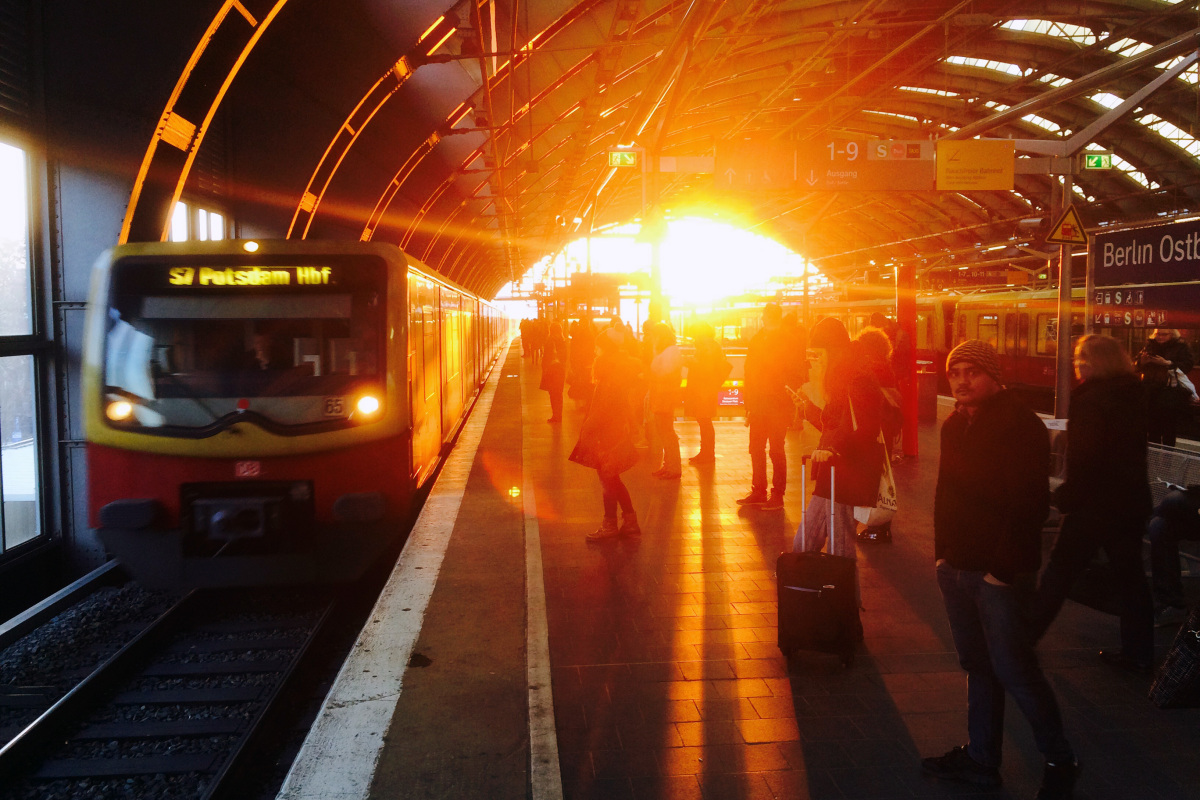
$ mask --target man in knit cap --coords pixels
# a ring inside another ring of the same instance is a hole
[[[936,777],[991,787],[999,787],[1005,692],[1011,694],[1030,725],[1046,766],[1037,800],[1071,799],[1079,767],[1064,732],[1057,700],[1037,661],[1025,617],[1040,562],[1041,528],[1049,509],[1049,438],[1044,424],[1009,391],[1002,388],[999,359],[991,344],[971,339],[956,346],[947,357],[946,372],[957,407],[943,425],[934,514],[936,571],[961,667],[968,672],[968,743],[941,756],[922,759],[923,771]]]

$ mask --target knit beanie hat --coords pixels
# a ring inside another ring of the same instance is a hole
[[[809,338],[808,346],[817,349],[832,349],[845,347],[850,344],[850,339],[844,324],[838,319],[831,317],[826,317],[815,323]]]
[[[946,369],[949,370],[955,363],[966,362],[977,367],[993,378],[997,384],[1001,383],[1001,370],[997,352],[991,344],[981,340],[974,339],[962,342],[949,353],[946,364]]]

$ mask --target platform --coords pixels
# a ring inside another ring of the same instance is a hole
[[[737,420],[717,423],[717,464],[685,468],[681,481],[656,481],[647,458],[626,474],[644,535],[594,544],[584,538],[601,521],[600,490],[594,473],[567,461],[583,414],[568,400],[562,425],[550,425],[547,394],[537,390],[539,372],[514,346],[492,380],[434,490],[387,589],[279,795],[284,798],[788,798],[1033,797],[1042,765],[1025,720],[1009,702],[1002,790],[989,794],[922,778],[917,761],[966,741],[965,689],[933,571],[932,499],[937,463],[937,426],[922,425],[919,456],[895,467],[901,502],[892,544],[859,546],[865,640],[849,671],[831,657],[806,656],[789,673],[776,645],[773,561],[789,544],[800,514],[799,455],[816,442],[814,432],[789,432],[789,488],[784,511],[741,510],[734,501],[748,489],[747,431]],[[1096,652],[1117,643],[1117,620],[1069,602],[1039,648],[1044,665],[1063,707],[1068,734],[1084,766],[1078,798],[1200,798],[1200,710],[1160,711],[1146,700],[1147,681],[1100,664]],[[695,423],[678,421],[685,459],[698,445]],[[1174,632],[1158,631],[1160,657]]]

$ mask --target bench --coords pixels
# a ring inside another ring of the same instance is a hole
[[[1169,484],[1185,487],[1192,485],[1200,485],[1200,452],[1154,444],[1149,444],[1147,456],[1148,474],[1153,502],[1156,507],[1171,490]],[[1196,542],[1181,542],[1180,554],[1185,560],[1188,570],[1186,574],[1200,574],[1200,555],[1186,550],[1189,545],[1195,548]]]

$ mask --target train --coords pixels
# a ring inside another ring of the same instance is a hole
[[[86,322],[82,384],[88,462],[90,523],[105,546],[141,583],[152,588],[184,588],[351,581],[402,535],[418,494],[433,475],[495,363],[512,337],[509,322],[496,306],[451,283],[394,247],[363,242],[226,240],[202,242],[128,244],[102,254],[93,271]]]

